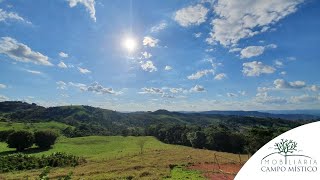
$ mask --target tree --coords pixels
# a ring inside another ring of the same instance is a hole
[[[283,153],[285,158],[285,164],[287,164],[287,154],[290,153],[294,153],[292,152],[297,151],[297,143],[292,140],[287,140],[281,139],[281,142],[277,143],[275,143],[275,146],[274,144],[276,151],[277,149],[279,153]]]
[[[138,147],[139,145],[140,150],[140,154],[144,153],[143,152],[143,149],[147,140],[144,138],[139,138],[137,142]]]
[[[34,137],[33,133],[32,133],[28,131],[20,130],[22,131],[17,131],[12,133],[8,136],[7,143],[9,148],[16,148],[17,151],[22,151],[26,148],[28,148],[32,146],[34,142]]]
[[[48,130],[44,131],[39,131],[35,132],[34,137],[35,135],[35,143],[39,148],[44,149],[50,148],[55,142],[58,136],[58,134],[52,131]]]
[[[192,146],[192,147],[197,148],[201,148],[205,147],[206,142],[206,138],[205,134],[201,131],[194,131],[196,132],[192,132],[187,134],[187,138],[188,138]]]

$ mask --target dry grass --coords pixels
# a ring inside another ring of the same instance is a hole
[[[77,167],[57,168],[52,169],[49,175],[51,178],[56,179],[72,171],[73,173],[72,179],[124,179],[131,177],[134,179],[161,179],[164,177],[170,177],[170,171],[169,164],[182,164],[205,163],[210,163],[214,162],[214,153],[221,156],[231,159],[235,161],[239,161],[238,155],[213,151],[196,149],[180,146],[170,145],[170,148],[157,150],[153,149],[146,150],[146,152],[140,155],[132,155],[121,157],[114,159],[106,159],[99,161],[92,160],[87,163]],[[7,179],[23,179],[27,177],[34,180],[41,172],[41,170],[33,170],[29,171],[24,171],[2,174],[0,177]],[[247,159],[247,155],[242,155],[241,157],[242,161]],[[221,163],[230,161],[226,159],[221,161]]]

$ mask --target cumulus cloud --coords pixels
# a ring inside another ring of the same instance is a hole
[[[275,60],[274,65],[275,63],[276,67],[282,67],[283,66],[283,62],[279,60]]]
[[[157,69],[154,65],[152,61],[149,60],[141,64],[141,68],[145,71],[152,72],[157,71]]]
[[[193,36],[197,38],[201,37],[202,33],[200,32],[192,34],[195,35]]]
[[[190,75],[191,76],[186,77],[190,80],[194,80],[199,79],[204,76],[210,73],[214,74],[214,70],[212,69],[205,69],[207,70],[202,70]]]
[[[167,67],[166,65],[164,69],[167,71],[173,70],[172,69],[172,67],[167,65]]]
[[[86,91],[91,92],[93,92],[99,94],[120,94],[123,92],[117,92],[113,90],[114,89],[109,87],[109,88],[104,87],[100,84],[97,82],[95,82],[91,84],[86,87]]]
[[[96,23],[96,19],[95,12],[96,14],[95,7],[95,0],[66,0],[69,1],[69,5],[71,8],[75,7],[78,3],[81,4],[86,7],[87,11],[89,11],[91,19],[92,18]]]
[[[278,47],[274,44],[270,44],[266,46],[249,46],[241,50],[240,55],[241,53],[241,58],[249,58],[253,57],[258,56],[264,53],[265,49],[270,48],[274,48]]]
[[[157,45],[159,41],[159,40],[150,36],[145,36],[147,37],[144,37],[143,41],[143,45],[146,46],[154,47],[157,46]]]
[[[190,92],[205,92],[205,88],[203,86],[199,85],[196,85],[190,89]]]
[[[4,101],[8,101],[9,99],[9,98],[5,96],[0,94],[0,102]]]
[[[146,88],[142,88],[142,92],[138,92],[141,94],[162,94],[165,92],[163,90],[159,88],[156,88],[152,87],[148,88],[144,87]]]
[[[255,102],[262,104],[283,104],[288,102],[285,98],[281,97],[279,97],[269,96],[267,92],[260,92],[262,93],[257,93],[256,97],[254,99]]]
[[[230,52],[239,52],[243,49],[239,48],[233,48],[228,51]]]
[[[56,88],[59,89],[63,90],[67,89],[67,84],[63,81],[57,81],[56,83],[58,87]]]
[[[286,75],[288,73],[286,71],[282,71],[281,73],[280,71],[280,75]]]
[[[83,74],[87,74],[92,72],[91,71],[85,68],[78,67],[79,72]]]
[[[60,57],[64,58],[68,58],[70,56],[68,54],[64,52],[60,52],[59,55]]]
[[[262,55],[264,51],[264,47],[262,46],[249,46],[241,50],[241,58],[249,58],[261,55],[261,53]]]
[[[48,60],[49,58],[48,57],[44,55],[39,52],[32,51],[32,49],[26,45],[22,43],[20,43],[14,39],[10,37],[2,37],[0,41],[0,53],[9,56],[11,59],[22,62],[31,62],[35,64],[42,65],[50,66],[53,64]]]
[[[63,68],[67,68],[67,66],[63,61],[59,61],[61,62],[58,64],[58,67]]]
[[[214,78],[216,80],[221,80],[226,78],[228,76],[224,73],[219,73],[221,74],[217,74]]]
[[[152,57],[152,54],[151,54],[147,52],[143,52],[141,53],[145,59],[148,59]]]
[[[306,94],[302,94],[304,95],[297,96],[293,96],[290,98],[291,102],[296,103],[307,103],[320,101],[320,96],[313,96]]]
[[[261,62],[255,61],[251,61],[253,62],[249,62],[243,63],[243,69],[242,71],[245,76],[260,76],[262,74],[269,74],[274,73],[276,69],[270,66],[266,65],[265,65]]]
[[[320,86],[315,85],[311,85],[308,89],[312,91],[316,92],[320,90]]]
[[[62,81],[57,81],[59,82],[56,82],[58,86],[58,89],[66,89],[67,87],[68,86],[75,87],[79,89],[84,92],[92,92],[98,94],[109,94],[118,95],[123,93],[120,91],[116,91],[112,88],[110,87],[105,87],[100,84],[97,82],[93,82],[93,83],[88,85],[80,83],[76,83],[72,82],[66,83]]]
[[[205,7],[200,4],[197,4],[197,5],[184,8],[180,9],[181,10],[176,11],[174,18],[175,21],[179,24],[184,27],[187,27],[193,25],[199,25],[204,22],[206,21],[206,16],[209,10]]]
[[[227,96],[230,97],[238,97],[238,95],[234,93],[227,93]]]
[[[280,89],[299,89],[304,88],[306,87],[306,83],[303,81],[298,81],[288,82],[283,79],[276,79],[274,82],[275,88]]]
[[[5,22],[9,20],[19,21],[29,24],[30,24],[32,23],[26,20],[18,14],[14,12],[8,12],[0,8],[0,22]]]
[[[184,91],[184,89],[180,88],[171,88],[168,90],[172,93],[177,94],[175,93],[180,93]]]
[[[31,70],[27,69],[26,71],[30,73],[38,75],[42,74],[43,73],[39,71]]]
[[[158,32],[166,28],[167,27],[167,23],[166,22],[162,22],[158,24],[152,27],[151,27],[150,31],[153,32]]]
[[[250,37],[269,30],[271,26],[290,14],[296,12],[297,6],[303,2],[303,0],[274,0],[264,1],[248,0],[244,1],[234,0],[217,0],[214,6],[214,12],[217,17],[212,20],[212,30],[210,36],[207,40],[208,43],[213,43],[218,42],[223,45],[228,46],[237,44],[239,40]]]
[[[4,84],[1,84],[0,82],[0,89],[4,89],[8,87]]]

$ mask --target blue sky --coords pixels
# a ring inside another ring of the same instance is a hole
[[[18,100],[37,103],[46,106],[82,104],[123,111],[140,111],[161,109],[176,110],[237,110],[320,109],[320,56],[319,51],[320,33],[320,2],[313,0],[247,0],[243,1],[233,0],[196,0],[190,1],[168,0],[164,1],[146,0],[133,1],[125,0],[112,1],[92,0],[35,0],[31,1],[15,0],[0,0],[0,101],[11,100]]]

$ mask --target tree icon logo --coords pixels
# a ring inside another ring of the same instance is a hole
[[[285,160],[285,164],[287,164],[287,161],[288,157],[293,156],[299,156],[308,158],[313,159],[310,157],[305,155],[299,154],[295,154],[296,152],[300,152],[297,149],[297,147],[298,143],[292,140],[285,139],[281,139],[281,141],[276,143],[275,142],[274,149],[277,151],[272,153],[271,153],[264,157],[261,161],[262,161],[266,158],[270,156],[275,154],[279,154],[283,156],[284,156]]]

